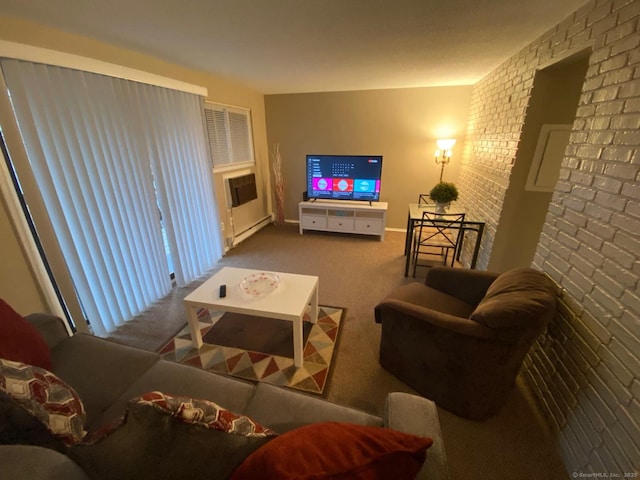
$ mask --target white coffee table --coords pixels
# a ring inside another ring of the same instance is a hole
[[[302,322],[306,310],[310,305],[310,323],[317,323],[318,313],[318,289],[319,277],[277,272],[265,272],[275,274],[281,279],[277,288],[271,292],[260,296],[251,296],[240,289],[240,282],[250,275],[264,271],[228,267],[224,267],[187,296],[184,300],[192,341],[195,348],[200,348],[203,343],[197,315],[198,308],[203,308],[286,320],[293,322],[294,365],[301,368],[303,360],[303,333]],[[222,284],[226,285],[226,297],[219,298],[219,288]]]

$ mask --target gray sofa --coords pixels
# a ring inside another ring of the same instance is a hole
[[[158,354],[122,345],[89,335],[79,334],[69,337],[60,319],[46,314],[34,314],[26,317],[41,333],[52,352],[52,372],[73,387],[83,402],[87,413],[86,429],[90,431],[121,417],[126,412],[129,399],[154,390],[170,394],[210,400],[236,413],[247,415],[257,422],[279,433],[283,433],[314,422],[334,421],[385,427],[404,432],[433,438],[434,442],[427,452],[427,459],[417,478],[448,479],[446,458],[435,404],[425,398],[398,392],[388,394],[383,417],[334,404],[318,398],[262,383],[256,385],[161,359]],[[23,445],[0,445],[0,462],[3,479],[85,479],[90,477],[68,456],[47,448]]]

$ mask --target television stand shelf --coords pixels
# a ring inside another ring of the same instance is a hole
[[[370,235],[380,236],[380,242],[384,237],[388,204],[384,202],[371,202],[373,203],[354,201],[301,201],[299,205],[299,233],[303,234],[304,230],[326,231]]]

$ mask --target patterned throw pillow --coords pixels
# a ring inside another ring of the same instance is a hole
[[[8,395],[19,405],[45,425],[52,435],[62,441],[65,445],[70,446],[80,442],[85,435],[84,426],[86,415],[83,404],[74,390],[54,374],[44,369],[22,363],[4,359],[0,359],[0,389]]]
[[[174,397],[161,392],[153,391],[145,394],[132,401],[136,403],[148,405],[185,423],[199,425],[206,428],[249,437],[276,437],[277,433],[255,422],[251,418],[226,410],[215,403],[207,400],[182,397]]]
[[[93,435],[86,436],[84,441],[69,448],[67,454],[92,478],[151,480],[166,479],[195,479],[226,480],[248,455],[277,438],[274,432],[256,423],[249,418],[226,410],[211,401],[181,397],[175,397],[158,392],[151,392],[128,401],[126,414],[120,423],[112,424]]]

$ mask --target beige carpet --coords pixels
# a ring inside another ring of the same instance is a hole
[[[415,280],[404,277],[403,232],[387,232],[383,243],[372,237],[317,233],[298,234],[297,225],[276,226],[270,225],[227,253],[217,268],[231,266],[316,275],[320,277],[319,290],[320,303],[347,307],[347,316],[335,363],[335,370],[328,386],[327,399],[377,414],[382,414],[386,393],[393,391],[415,392],[378,365],[380,326],[373,320],[373,306],[394,287]],[[452,480],[483,479],[564,479],[569,478],[556,448],[557,441],[546,428],[533,399],[521,381],[502,412],[488,421],[476,422],[462,419],[440,408],[439,412]],[[189,286],[175,291],[168,297],[114,333],[110,339],[155,351],[167,342],[187,322],[181,299],[204,280],[207,276]],[[417,272],[424,275],[424,268]]]

